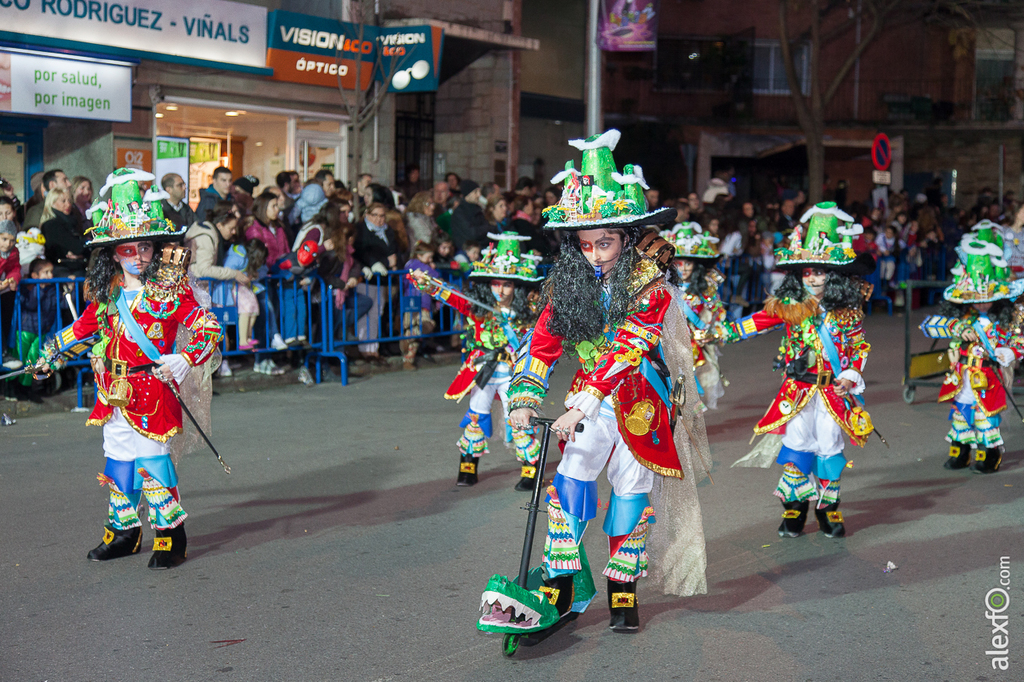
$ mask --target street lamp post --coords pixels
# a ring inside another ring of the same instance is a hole
[[[587,38],[587,93],[586,134],[590,136],[602,132],[601,90],[601,53],[598,42],[598,18],[600,10],[600,0],[589,0],[589,8]]]

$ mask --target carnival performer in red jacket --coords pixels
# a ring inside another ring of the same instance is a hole
[[[975,448],[972,469],[975,473],[987,474],[998,471],[1004,448],[1000,428],[1003,413],[1007,407],[1008,378],[1004,380],[1003,368],[1008,368],[1024,354],[1024,337],[1020,334],[1024,311],[1015,301],[1024,293],[1024,280],[1011,280],[998,225],[986,220],[974,226],[971,233],[964,236],[957,250],[960,261],[953,270],[955,282],[944,291],[944,301],[939,314],[927,317],[920,327],[927,337],[950,340],[949,351],[950,367],[939,393],[938,402],[951,402],[949,416],[951,427],[945,438],[950,445],[949,456],[943,465],[948,469],[964,469],[971,463],[971,447]]]
[[[508,424],[508,390],[511,355],[527,331],[535,324],[536,316],[531,300],[536,294],[532,286],[544,279],[537,272],[535,256],[521,253],[520,244],[530,238],[511,232],[487,235],[495,240],[482,254],[482,259],[474,263],[463,295],[419,270],[408,274],[420,289],[466,316],[466,359],[445,394],[446,399],[459,401],[468,394],[470,398],[468,410],[459,425],[464,431],[457,444],[460,454],[460,465],[457,486],[472,486],[478,482],[479,457],[489,452],[487,439],[493,435],[491,408],[496,397],[501,401],[505,418],[502,430],[506,443],[513,443],[517,458],[521,465],[521,478],[514,488],[519,491],[533,491],[539,447],[532,428],[513,430]]]
[[[775,368],[784,368],[785,377],[773,403],[754,429],[756,434],[774,436],[736,465],[770,466],[769,455],[785,468],[776,490],[784,508],[779,537],[797,537],[804,528],[811,498],[819,499],[815,510],[820,529],[829,537],[842,537],[845,530],[840,503],[840,478],[847,461],[843,454],[845,438],[862,447],[873,428],[859,398],[865,387],[862,373],[870,349],[861,326],[863,297],[859,283],[850,276],[868,272],[875,266],[870,256],[858,258],[851,246],[852,236],[862,229],[832,203],[824,202],[806,211],[788,246],[777,250],[777,267],[789,273],[760,312],[720,328],[720,336],[728,342],[736,342],[780,328],[786,329]],[[801,241],[803,226],[808,226],[806,240]],[[756,454],[760,456],[756,462],[744,461]]]
[[[545,286],[543,313],[517,352],[509,394],[513,428],[525,426],[542,408],[552,367],[564,352],[580,363],[564,403],[567,410],[551,427],[563,445],[562,459],[548,493],[548,534],[544,549],[545,589],[561,617],[586,609],[592,597],[575,599],[574,579],[586,572],[585,583],[592,585],[581,537],[597,510],[597,478],[604,469],[613,488],[603,528],[609,539],[609,559],[602,573],[608,578],[609,627],[618,632],[633,632],[640,626],[635,582],[648,574],[648,535],[655,518],[655,503],[649,495],[672,480],[686,487],[688,530],[670,565],[660,566],[673,593],[692,594],[706,590],[704,542],[690,455],[707,456],[706,436],[692,375],[692,351],[684,317],[674,299],[679,290],[669,282],[678,280],[670,268],[675,249],[646,226],[666,222],[674,210],[649,211],[641,189],[645,186],[641,168],[628,165],[618,174],[612,155],[620,133],[616,130],[569,143],[583,151],[582,174],[570,162],[551,182],[566,182],[560,205],[546,209],[547,228],[564,230],[561,254]],[[667,545],[677,538],[678,519],[672,519],[661,536]]]
[[[154,246],[185,234],[140,195],[138,181],[154,179],[152,174],[121,168],[110,176],[102,193],[112,187],[112,196],[89,244],[100,252],[93,254],[87,278],[88,307],[76,321],[58,334],[52,350],[59,351],[87,339],[94,339],[92,363],[96,379],[97,402],[86,424],[103,426],[105,466],[98,479],[109,488],[108,521],[102,543],[87,554],[90,560],[103,561],[140,553],[143,539],[138,507],[144,494],[150,508],[149,520],[156,533],[149,568],[164,569],[180,565],[187,557],[187,540],[183,523],[187,515],[179,503],[178,480],[168,441],[182,429],[182,409],[170,385],[178,385],[192,368],[210,360],[222,335],[217,319],[197,303],[187,278],[188,250],[167,244],[159,255]],[[179,340],[179,328],[188,332]]]

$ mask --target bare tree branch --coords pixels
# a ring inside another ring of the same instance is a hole
[[[805,130],[811,128],[811,116],[802,94],[801,83],[796,72],[793,55],[793,49],[788,36],[788,0],[779,0],[779,14],[780,48],[788,82],[793,98],[799,124]]]

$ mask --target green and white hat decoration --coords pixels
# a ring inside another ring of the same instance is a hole
[[[971,233],[965,235],[956,249],[959,261],[951,271],[954,276],[954,283],[944,291],[944,299],[960,304],[989,302],[1004,299],[1015,299],[1024,294],[1024,280],[1010,280],[1011,273],[1004,255],[1001,236],[997,225],[985,219],[974,226]]]
[[[776,250],[777,267],[783,269],[799,267],[820,267],[824,269],[839,269],[853,264],[858,257],[852,247],[852,240],[854,236],[863,232],[862,226],[855,224],[853,217],[838,208],[834,202],[821,202],[807,210],[801,218],[800,223],[793,231],[788,244]]]
[[[468,277],[476,279],[511,279],[526,282],[540,282],[543,278],[537,271],[537,265],[541,258],[532,254],[521,254],[521,243],[531,238],[511,231],[498,234],[488,233],[488,237],[495,241],[482,251],[480,261],[475,263]]]
[[[564,169],[551,179],[552,184],[564,184],[560,203],[544,209],[543,214],[548,220],[546,228],[571,230],[663,224],[671,221],[675,214],[674,208],[650,212],[642,190],[649,189],[640,166],[628,164],[623,167],[623,172],[619,173],[612,154],[622,134],[613,129],[586,139],[569,140],[569,144],[583,152],[581,170],[577,172],[571,159],[567,162]]]
[[[110,191],[110,199],[101,205],[96,204],[89,210],[93,216],[102,210],[102,214],[91,229],[92,237],[88,245],[113,245],[124,242],[141,240],[160,241],[176,238],[184,234],[187,226],[176,227],[173,223],[164,217],[160,200],[169,196],[162,190],[151,189],[143,196],[138,182],[152,182],[156,177],[151,173],[137,169],[121,168],[110,174],[100,192],[101,197]]]
[[[678,223],[670,230],[661,231],[660,236],[674,246],[676,251],[675,257],[678,258],[717,260],[720,256],[714,244],[719,242],[718,237],[712,237],[704,233],[699,223],[691,221],[686,223]]]

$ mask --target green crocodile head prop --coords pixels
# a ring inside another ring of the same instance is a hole
[[[495,574],[489,581],[482,595],[480,609],[482,614],[477,623],[478,629],[485,632],[523,634],[545,629],[556,623],[559,618],[558,611],[546,594],[537,589],[530,590],[520,587],[515,580]],[[539,578],[540,568],[531,571],[531,579],[536,571],[537,582],[542,584]],[[528,585],[534,580],[528,580]]]

